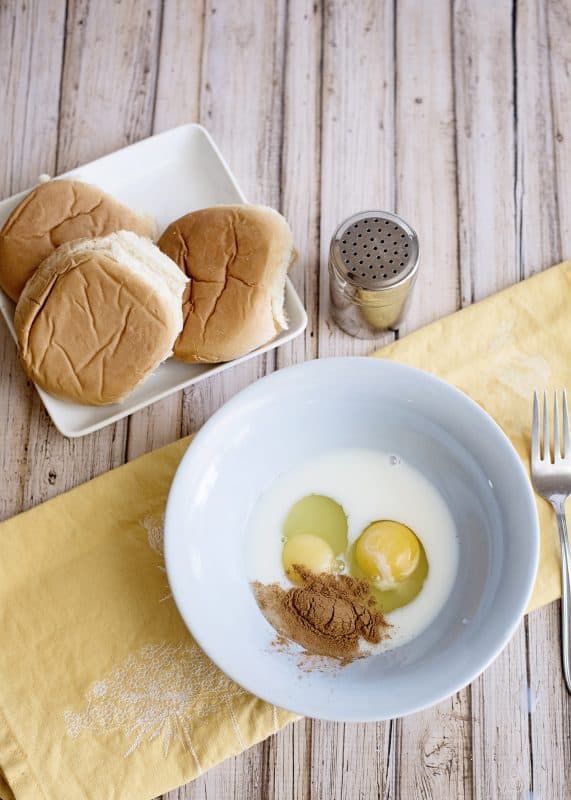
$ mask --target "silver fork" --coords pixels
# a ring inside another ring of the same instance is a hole
[[[531,452],[531,475],[536,491],[552,504],[557,517],[561,549],[562,575],[562,614],[561,618],[563,671],[567,689],[571,694],[571,554],[565,514],[565,503],[571,491],[571,440],[566,391],[563,389],[561,402],[562,408],[562,427],[558,410],[557,393],[555,391],[553,409],[553,435],[551,439],[546,392],[543,397],[543,418],[541,427],[537,392],[534,391]]]

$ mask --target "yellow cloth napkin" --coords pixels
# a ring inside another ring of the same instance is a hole
[[[0,525],[0,799],[10,800],[146,800],[190,780],[204,770],[266,737],[295,717],[248,694],[224,676],[197,647],[183,625],[170,595],[162,558],[162,515],[171,479],[188,442],[188,438],[143,457]],[[532,388],[571,387],[571,344],[567,324],[571,282],[571,264],[567,262],[436,323],[380,351],[377,355],[417,365],[449,380],[471,395],[503,426],[527,466]],[[553,517],[547,504],[539,500],[542,535],[541,563],[531,608],[551,600],[559,595],[559,555]]]
[[[511,440],[529,473],[530,432],[533,390],[571,389],[571,261],[567,261],[458,312],[435,322],[378,351],[374,355],[419,367],[452,383],[474,399],[494,418]],[[561,596],[560,553],[555,517],[550,504],[537,496],[541,535],[540,565],[528,612]]]
[[[19,800],[146,800],[185,783],[213,765],[267,737],[295,717],[250,695],[232,682],[210,662],[190,637],[171,598],[162,556],[162,516],[170,483],[189,438],[149,454],[0,525],[0,799]]]

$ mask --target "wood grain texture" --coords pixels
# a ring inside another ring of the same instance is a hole
[[[454,4],[454,32],[456,127],[458,170],[458,198],[460,231],[461,299],[463,305],[473,302],[519,280],[519,254],[516,244],[514,113],[514,67],[512,53],[512,4],[491,0],[475,3],[465,0],[457,0]]]
[[[571,59],[571,15],[566,4],[534,2],[519,5],[517,21],[517,52],[521,78],[518,82],[518,149],[522,166],[522,265],[525,276],[569,256],[571,240],[567,223],[571,218],[571,203],[561,183],[563,170],[571,170],[571,150],[558,126],[570,109],[571,78],[568,67]],[[529,683],[527,699],[532,760],[532,787],[535,796],[564,800],[569,796],[569,775],[571,771],[571,699],[564,688],[560,652],[560,603],[553,603],[548,607],[532,613],[525,621],[527,634]]]
[[[396,91],[396,183],[397,211],[416,226],[421,246],[421,264],[408,312],[399,331],[401,335],[455,310],[459,304],[458,233],[454,91],[454,68],[452,47],[453,25],[450,3],[446,0],[432,2],[429,18],[415,12],[418,5],[412,0],[397,4],[396,37],[397,86]],[[470,692],[467,688],[435,708],[396,721],[397,779],[396,797],[454,799],[470,795],[472,778],[471,759]]]
[[[556,141],[553,122],[554,104],[559,108],[560,96],[553,97],[547,12],[546,4],[540,0],[531,0],[518,5],[513,20],[513,44],[517,78],[515,89],[516,149],[517,155],[516,198],[518,211],[516,215],[522,277],[527,277],[558,262],[562,257],[558,191],[555,154]],[[564,94],[568,95],[571,89],[571,81],[568,75]],[[570,45],[565,41],[565,46],[571,58]],[[566,166],[571,166],[571,152]]]
[[[269,204],[279,208],[281,200],[280,181],[283,117],[283,102],[286,8],[283,2],[260,4],[250,0],[246,2],[206,3],[204,11],[204,44],[200,71],[201,77],[199,119],[210,131],[224,154],[249,200]],[[268,770],[271,742],[250,750],[235,759],[230,772],[223,768],[211,771],[186,788],[180,798],[223,797],[258,798],[269,781]],[[238,366],[228,375],[216,376],[205,385],[184,392],[183,433],[195,430],[230,396],[259,377],[274,369],[276,356],[272,353]]]
[[[571,55],[571,7],[567,0],[549,0],[545,3],[547,19],[550,69],[550,93],[552,109],[556,176],[558,212],[562,255],[568,255],[571,250],[571,204],[568,199],[569,170],[571,163],[571,136],[569,132],[569,121],[571,117],[571,94],[569,90]]]
[[[156,77],[160,5],[156,1],[113,4],[97,4],[80,0],[68,3],[67,10],[56,168],[59,173],[148,135],[151,131],[154,82]],[[65,440],[51,424],[38,397],[34,396],[31,418],[28,451],[29,471],[24,499],[24,506],[31,506],[87,480],[122,463],[125,458],[127,420],[80,439]],[[111,28],[115,32],[111,38],[108,33]]]
[[[287,4],[285,24],[284,83],[282,88],[283,136],[280,158],[280,209],[293,228],[298,259],[289,273],[308,313],[308,325],[305,335],[279,349],[276,354],[276,367],[284,367],[317,355],[319,328],[319,256],[321,117],[321,71],[323,18],[321,5],[310,0],[298,0]],[[301,800],[310,796],[312,770],[311,766],[312,722],[308,720],[296,724],[270,739],[263,749],[268,769],[264,772],[265,782],[261,795],[270,800]]]
[[[393,338],[391,334],[382,335],[374,345],[371,341],[354,339],[340,331],[328,317],[329,285],[327,263],[330,240],[338,225],[351,214],[369,208],[395,209],[395,120],[394,3],[387,0],[367,0],[358,3],[342,1],[325,3],[323,40],[321,183],[321,232],[319,356],[368,354],[373,347]]]
[[[305,335],[277,350],[276,357],[279,368],[317,355],[319,287],[319,243],[321,152],[321,75],[323,21],[320,4],[307,0],[298,0],[288,4],[286,39],[284,57],[283,116],[283,140],[280,156],[280,208],[295,232],[295,241],[298,257],[290,272],[290,276],[308,312],[308,327]]]
[[[273,768],[268,777],[267,795],[261,795],[271,800],[306,800],[311,797],[312,775],[312,747],[313,725],[311,720],[305,719],[291,725],[273,738],[275,755]]]
[[[60,123],[57,167],[60,172],[129,144],[149,134],[151,128],[157,68],[161,6],[159,0],[123,0],[119,3],[96,3],[89,0],[69,0],[68,5],[65,56],[60,107]]]
[[[359,3],[347,2],[325,3],[323,16],[322,53],[323,72],[321,90],[321,201],[318,353],[320,357],[368,353],[374,345],[370,341],[353,339],[338,329],[329,318],[329,283],[327,262],[330,239],[338,225],[350,214],[366,208],[395,209],[395,120],[394,3],[373,1]],[[391,725],[347,725],[314,721],[312,726],[311,799],[383,796],[388,790],[395,751],[388,760]],[[392,339],[392,333],[379,338],[379,342]]]
[[[528,726],[526,652],[523,625],[520,625],[513,638],[501,655],[471,686],[473,781],[473,795],[476,800],[486,800],[491,797],[527,797],[532,785],[531,770],[531,753]]]
[[[517,156],[517,69],[514,39],[514,10],[510,5],[487,0],[478,4],[459,2],[454,7],[455,86],[457,118],[458,190],[459,208],[462,304],[476,301],[521,279],[521,197]],[[524,796],[531,788],[530,750],[527,709],[522,700],[527,681],[526,651],[524,631],[522,625],[502,655],[471,687],[473,771],[473,793],[475,798]],[[507,724],[510,731],[509,736],[504,735]]]
[[[534,612],[527,617],[528,637],[529,682],[522,699],[529,713],[530,739],[532,751],[532,785],[534,796],[556,800],[566,800],[569,796],[569,778],[571,767],[571,700],[564,686],[560,653],[560,603],[554,603],[549,606]]]
[[[353,800],[353,798],[388,798],[393,796],[394,780],[394,744],[392,723],[353,724],[338,725],[313,722],[311,799],[328,800],[333,797],[342,800]]]
[[[148,88],[153,101],[152,133],[157,133],[179,125],[198,120],[200,115],[200,91],[205,9],[203,0],[166,0],[163,5],[160,27],[156,73],[156,85]],[[129,417],[127,448],[128,460],[167,444],[181,437],[183,393],[177,393],[144,409]]]
[[[431,14],[426,16],[418,14],[416,0],[404,0],[397,5],[396,34],[396,75],[396,210],[417,229],[421,248],[421,261],[417,279],[406,316],[398,331],[401,335],[456,310],[459,303],[458,239],[454,90],[453,86],[452,21],[450,3],[446,0],[436,0],[431,5]]]
[[[204,28],[205,0],[165,0],[163,7],[157,81],[154,106],[153,132],[157,133],[175,126],[198,120],[200,113],[200,98],[202,59],[204,43]]]
[[[395,796],[399,798],[418,798],[424,800],[435,798],[472,798],[471,706],[469,690],[463,690],[437,706],[397,722],[397,737],[398,769],[396,779],[397,790]]]
[[[229,397],[268,371],[315,356],[363,354],[395,336],[390,332],[375,342],[350,339],[329,321],[327,259],[330,236],[346,215],[369,206],[398,211],[418,229],[423,250],[419,281],[398,336],[542,269],[571,253],[571,135],[571,5],[568,0],[434,0],[429,7],[414,0],[273,0],[261,4],[252,0],[159,0],[0,2],[0,83],[6,88],[5,113],[0,116],[0,190],[6,195],[32,184],[41,172],[57,173],[160,130],[197,119],[211,131],[249,199],[279,207],[292,223],[300,256],[291,274],[309,312],[307,334],[284,347],[133,415],[130,419],[77,442],[64,440],[54,429],[19,368],[12,340],[2,331],[0,371],[0,455],[4,476],[0,516],[8,516],[198,427]],[[392,723],[348,725],[302,720],[193,782],[163,796],[163,800],[345,800],[379,798],[383,800],[525,798],[568,800],[571,763],[571,701],[563,689],[559,653],[559,607],[556,603],[529,616],[503,654],[473,685],[432,709]]]
[[[206,3],[204,15],[204,41],[201,72],[200,107],[200,122],[208,128],[224,154],[248,200],[280,207],[280,156],[282,144],[284,35],[286,15],[284,1],[267,3],[229,1],[219,4],[212,1]],[[199,387],[185,390],[183,404],[183,434],[195,430],[235,392],[275,368],[275,353],[268,353],[259,358],[237,366],[230,375],[219,375]]]
[[[58,129],[59,81],[62,67],[65,15],[65,0],[47,5],[39,0],[28,5],[0,3],[0,84],[4,89],[3,111],[0,117],[0,194],[6,196],[32,186],[40,174],[55,171]],[[0,430],[0,466],[3,474],[2,491],[0,495],[0,519],[11,516],[23,508],[28,458],[28,431],[35,393],[20,366],[15,345],[6,327],[0,325]]]

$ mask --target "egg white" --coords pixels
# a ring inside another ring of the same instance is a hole
[[[418,596],[410,603],[386,615],[393,626],[390,638],[375,646],[367,646],[367,652],[377,652],[401,645],[417,636],[430,625],[444,605],[453,585],[458,563],[458,541],[453,519],[441,495],[425,476],[394,454],[363,449],[343,448],[329,451],[307,461],[282,476],[261,496],[252,513],[247,529],[246,558],[249,579],[267,584],[276,582],[289,587],[281,561],[284,522],[293,504],[309,494],[320,494],[330,497],[342,506],[348,518],[348,540],[351,545],[371,522],[382,519],[392,519],[409,526],[423,543],[429,565],[428,575]]]

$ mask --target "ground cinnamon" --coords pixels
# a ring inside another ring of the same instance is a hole
[[[348,575],[314,574],[302,566],[297,565],[293,567],[299,578],[300,585],[287,589],[276,583],[268,585],[253,583],[259,605],[269,621],[281,635],[300,644],[309,655],[327,656],[338,660],[345,664],[360,656],[359,645],[360,640],[375,644],[387,635],[388,623],[377,606],[366,581],[358,580]]]

